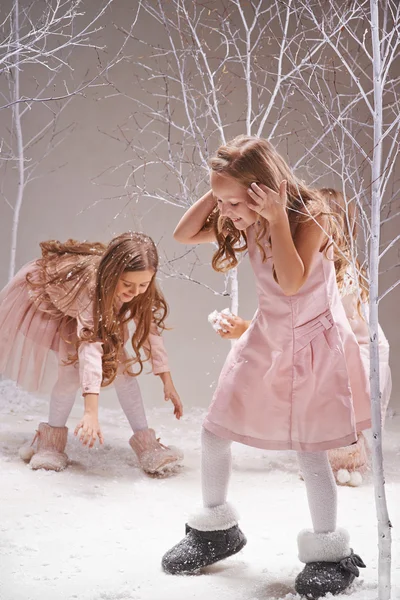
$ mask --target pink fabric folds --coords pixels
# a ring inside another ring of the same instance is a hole
[[[270,248],[265,244],[268,260],[264,263],[255,241],[254,227],[247,229],[250,260],[255,273],[259,304],[257,312],[248,330],[237,342],[229,354],[221,373],[211,406],[204,424],[205,428],[220,436],[261,448],[317,451],[344,446],[357,441],[356,432],[370,427],[370,406],[368,374],[361,356],[360,348],[346,316],[338,291],[333,263],[321,253],[316,257],[307,281],[295,296],[287,297],[273,277]]]
[[[25,389],[32,392],[46,393],[50,391],[57,379],[59,365],[76,351],[74,347],[83,327],[91,328],[93,324],[93,316],[92,293],[99,256],[92,256],[79,281],[56,282],[45,286],[48,299],[44,301],[40,297],[41,288],[32,290],[25,277],[29,273],[34,283],[42,283],[44,274],[36,262],[26,264],[0,293],[0,374],[12,380]],[[80,380],[83,393],[99,393],[102,380],[102,342],[82,343],[78,351]],[[168,359],[162,337],[151,332],[147,344],[151,348],[153,373],[158,374],[169,370]],[[79,255],[70,255],[61,258],[63,268],[79,260]],[[125,342],[129,340],[128,326],[124,325]]]

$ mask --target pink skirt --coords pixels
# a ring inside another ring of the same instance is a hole
[[[34,281],[39,278],[39,269],[34,261],[24,266],[0,293],[0,373],[4,378],[11,379],[29,392],[46,393],[50,391],[57,379],[59,363],[75,352],[75,343],[77,339],[77,324],[76,319],[64,315],[53,306],[35,303],[30,287],[26,280],[27,273],[32,273]]]

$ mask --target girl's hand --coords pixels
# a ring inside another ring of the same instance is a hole
[[[171,401],[174,406],[174,413],[175,417],[179,420],[183,414],[183,407],[179,396],[172,382],[168,382],[164,384],[164,397],[165,401]]]
[[[249,199],[247,204],[250,209],[256,212],[270,223],[280,221],[284,218],[287,218],[286,208],[287,202],[287,181],[283,180],[280,185],[279,193],[275,192],[263,184],[252,183],[248,190]]]
[[[249,327],[249,322],[236,315],[224,315],[223,320],[225,321],[221,325],[222,329],[217,332],[222,338],[227,339],[236,339],[240,338],[243,334]]]
[[[75,436],[79,436],[79,440],[81,441],[83,445],[87,445],[92,448],[97,438],[102,445],[105,442],[99,425],[97,416],[89,413],[85,413],[83,417],[76,427],[74,433]]]

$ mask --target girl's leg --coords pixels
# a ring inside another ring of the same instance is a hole
[[[149,430],[140,389],[137,379],[121,372],[119,372],[114,382],[117,395],[122,408],[132,428],[133,434],[129,441],[131,447],[134,451],[139,461],[140,466],[146,473],[153,474],[160,474],[170,470],[178,465],[183,459],[183,453],[177,448],[173,446],[166,446],[160,443],[153,429]]]
[[[65,365],[60,362],[58,370],[58,378],[52,390],[50,398],[49,416],[48,423],[51,427],[65,427],[69,416],[75,402],[77,392],[80,386],[79,371],[77,365]]]
[[[335,531],[336,527],[337,513],[337,490],[335,481],[329,461],[327,452],[298,452],[298,459],[306,487],[310,512],[315,533],[325,533]]]
[[[203,506],[210,508],[222,505],[226,503],[229,482],[232,468],[231,445],[231,441],[216,436],[204,428],[202,430],[202,460],[201,464],[202,484]]]
[[[65,452],[68,434],[66,423],[75,401],[77,391],[80,385],[78,368],[74,365],[64,365],[60,357],[57,381],[52,390],[50,398],[49,416],[48,423],[40,423],[36,434],[37,440],[37,448],[36,452],[32,449],[32,453],[30,459],[30,467],[35,470],[42,469],[59,471],[65,469],[68,463],[68,458]]]
[[[313,526],[313,530],[304,530],[299,533],[298,537],[299,559],[306,564],[303,571],[296,577],[295,588],[300,595],[310,598],[320,598],[330,593],[334,595],[346,590],[359,573],[359,567],[366,567],[358,555],[354,555],[349,545],[349,533],[343,529],[336,529],[337,511],[337,489],[327,452],[298,452],[298,458],[306,486],[309,505]]]
[[[147,419],[145,412],[141,393],[137,378],[119,372],[114,382],[118,399],[123,410],[128,420],[133,432],[148,429]]]
[[[170,574],[191,573],[235,554],[241,550],[247,542],[246,538],[238,525],[238,515],[232,506],[226,502],[228,486],[231,472],[231,441],[220,438],[203,428],[202,433],[202,474],[203,508],[189,518],[186,527],[186,537],[164,555],[162,562],[163,569]]]

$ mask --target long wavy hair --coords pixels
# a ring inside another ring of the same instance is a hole
[[[250,136],[241,135],[219,148],[209,162],[211,170],[221,175],[231,177],[241,184],[246,190],[254,182],[265,185],[278,193],[282,180],[287,180],[287,209],[291,230],[293,235],[297,225],[310,219],[315,219],[322,215],[327,215],[329,223],[329,235],[336,226],[335,221],[326,203],[317,190],[308,187],[292,173],[289,167],[284,160],[267,140]],[[203,229],[207,230],[214,229],[218,247],[212,259],[212,266],[217,271],[225,272],[238,265],[238,254],[246,250],[247,246],[246,232],[237,230],[230,218],[221,216],[217,206],[204,224]],[[263,242],[268,232],[268,222],[261,215],[258,219],[260,223],[256,238],[256,242],[265,262],[267,258]],[[328,242],[323,250],[327,252]]]
[[[103,374],[102,386],[107,386],[115,379],[123,351],[124,342],[123,325],[134,319],[136,327],[131,339],[134,357],[124,360],[125,372],[133,376],[139,375],[143,370],[145,361],[151,359],[151,350],[143,346],[151,333],[161,333],[165,328],[164,322],[168,312],[168,306],[164,297],[157,285],[155,276],[158,268],[159,260],[156,246],[150,237],[142,233],[128,232],[118,236],[111,241],[108,246],[100,243],[80,242],[70,239],[63,243],[54,240],[41,243],[42,258],[37,261],[42,273],[39,282],[35,281],[28,275],[27,279],[33,289],[38,288],[37,298],[56,319],[73,314],[69,307],[73,307],[84,290],[89,297],[89,301],[93,303],[93,328],[84,328],[76,344],[75,353],[70,356],[68,362],[72,364],[78,361],[78,348],[84,342],[101,342],[103,346],[102,366]],[[118,282],[124,272],[135,272],[149,270],[154,272],[151,282],[146,291],[119,307],[115,301],[115,293]],[[51,288],[61,290],[55,306],[54,293],[48,294]],[[130,368],[135,364],[140,368],[135,372]]]
[[[354,265],[362,302],[367,302],[369,297],[369,291],[367,275],[365,270],[360,264],[359,260],[354,257],[354,250],[357,244],[357,212],[355,202],[346,203],[343,193],[333,188],[320,188],[320,193],[329,206],[331,211],[335,214],[338,225],[335,229],[333,237],[336,246],[340,248],[340,252],[336,252],[334,262],[337,283],[340,290],[343,289],[350,267]]]

